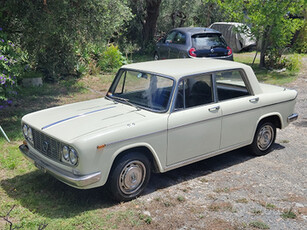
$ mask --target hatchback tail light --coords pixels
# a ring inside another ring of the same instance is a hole
[[[189,51],[189,55],[193,57],[196,57],[197,56],[195,52],[197,50],[195,48],[191,48]]]
[[[227,47],[227,51],[228,51],[227,55],[230,56],[232,54],[232,50],[228,45]]]

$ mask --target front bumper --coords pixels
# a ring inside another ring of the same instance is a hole
[[[76,175],[71,172],[66,171],[60,168],[53,165],[51,165],[43,161],[37,157],[33,154],[32,154],[27,145],[24,144],[19,146],[20,150],[29,161],[33,162],[35,166],[44,172],[46,172],[50,174],[59,180],[71,186],[78,188],[82,188],[97,182],[101,179],[101,172],[96,172],[91,174],[85,175]]]
[[[295,113],[289,116],[288,117],[287,119],[288,123],[292,122],[296,120],[297,120],[298,116],[298,115],[299,114]]]

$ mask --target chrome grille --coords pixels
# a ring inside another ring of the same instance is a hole
[[[34,148],[40,152],[42,154],[54,160],[59,161],[61,160],[61,152],[60,154],[61,148],[61,143],[58,141],[36,130],[32,129],[33,134]]]

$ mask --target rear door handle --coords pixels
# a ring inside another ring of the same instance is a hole
[[[259,101],[259,97],[254,98],[249,100],[251,103],[255,103]]]
[[[220,106],[217,106],[207,109],[211,112],[218,111],[220,108]]]

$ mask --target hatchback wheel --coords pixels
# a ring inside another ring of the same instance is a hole
[[[159,60],[159,56],[157,52],[155,52],[154,56],[154,60]]]

